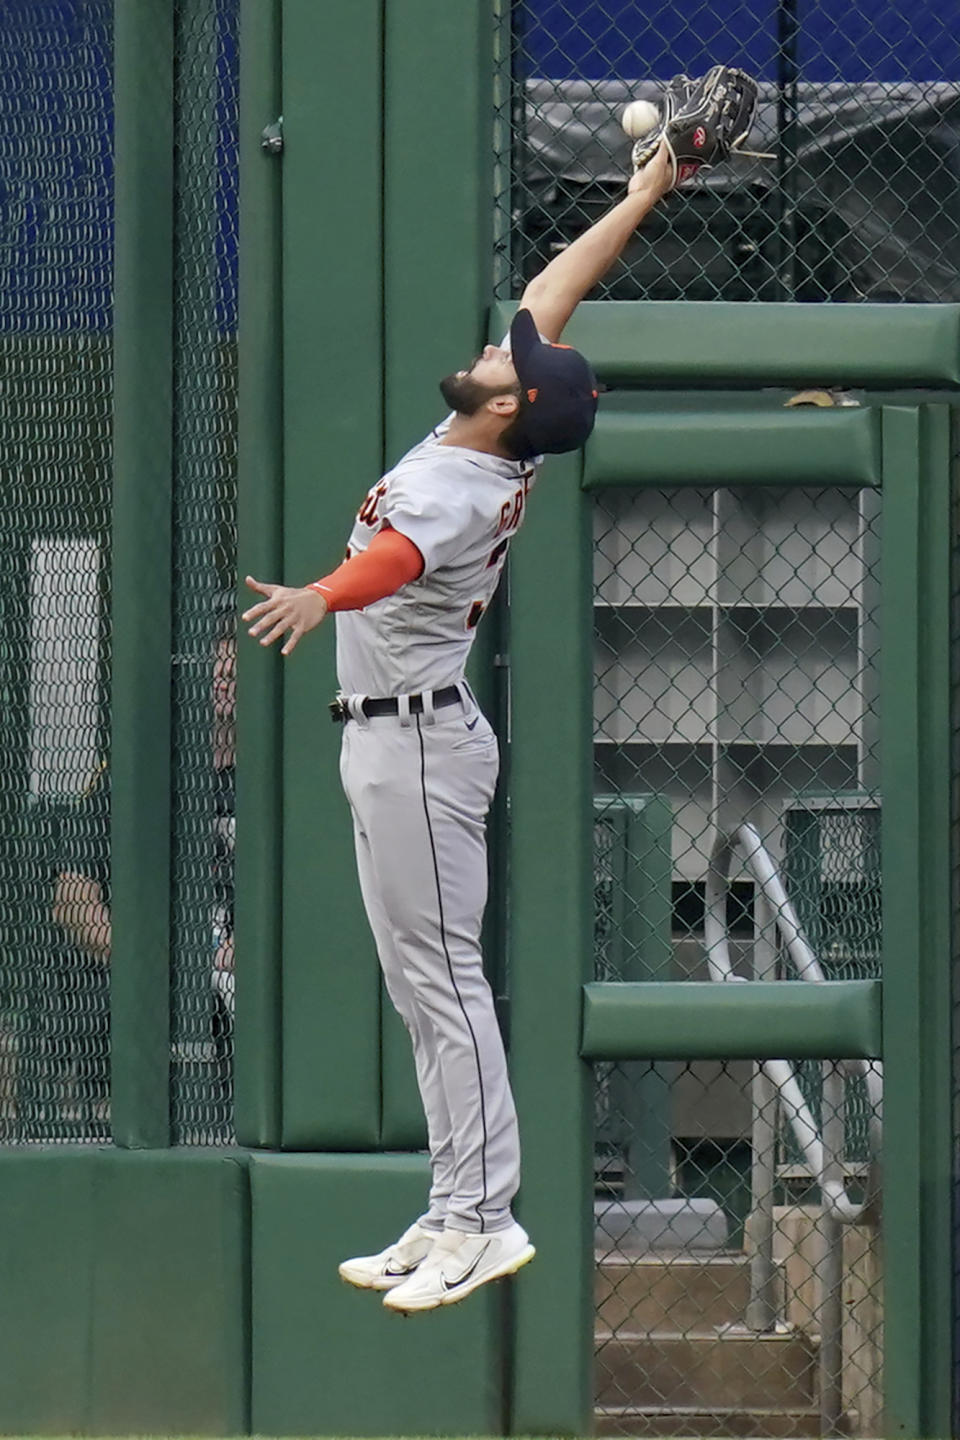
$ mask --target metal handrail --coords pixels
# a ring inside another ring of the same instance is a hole
[[[775,1172],[776,1126],[770,1114],[768,1085],[781,1102],[809,1169],[818,1182],[823,1202],[824,1262],[821,1277],[819,1379],[819,1403],[822,1434],[836,1434],[842,1417],[843,1307],[842,1303],[843,1225],[861,1219],[867,1206],[852,1203],[846,1193],[842,1164],[843,1122],[840,1113],[843,1093],[842,1070],[858,1070],[865,1077],[871,1104],[870,1142],[873,1155],[879,1154],[882,1077],[867,1061],[828,1063],[824,1075],[824,1132],[822,1137],[801,1091],[794,1068],[787,1060],[758,1061],[753,1093],[753,1190],[755,1242],[750,1267],[750,1299],[745,1317],[748,1328],[763,1332],[777,1326],[776,1268],[773,1256],[773,1180]],[[738,850],[757,885],[757,938],[754,945],[755,978],[766,978],[775,967],[776,947],[771,938],[777,934],[800,979],[814,983],[829,983],[803,932],[772,860],[755,828],[746,822],[728,835],[719,837],[711,855],[705,890],[705,945],[710,977],[722,983],[751,981],[734,974],[729,951],[726,916],[732,857]]]
[[[706,880],[704,939],[710,978],[719,982],[752,983],[744,977],[735,975],[730,958],[726,919],[731,862],[737,850],[756,883],[765,908],[800,979],[814,983],[830,983],[805,937],[775,866],[755,827],[745,822],[728,835],[719,836],[711,854]],[[778,1091],[795,1137],[814,1177],[818,1180],[826,1209],[846,1224],[861,1219],[866,1206],[849,1201],[843,1178],[831,1178],[829,1171],[833,1168],[814,1120],[799,1087],[793,1066],[787,1060],[764,1060],[760,1065]],[[857,1059],[841,1062],[847,1070],[864,1076],[871,1104],[870,1136],[873,1153],[879,1152],[883,1075],[869,1062]]]
[[[768,904],[779,932],[799,977],[819,983],[827,979],[803,934],[792,905],[781,882],[774,863],[755,828],[745,822],[729,835],[719,837],[711,854],[706,882],[705,905],[705,943],[712,980],[735,980],[730,960],[726,928],[726,898],[729,885],[729,872],[734,850],[740,849],[744,860]]]

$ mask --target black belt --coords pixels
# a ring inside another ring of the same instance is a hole
[[[366,717],[388,716],[397,716],[399,712],[399,700],[394,697],[367,697],[362,701],[361,708]],[[462,697],[460,687],[450,686],[432,692],[434,708],[442,708],[461,701]],[[345,701],[338,698],[328,704],[332,720],[336,723],[343,723],[351,718],[350,710]],[[422,694],[414,694],[409,697],[409,710],[411,714],[422,714],[425,709]]]

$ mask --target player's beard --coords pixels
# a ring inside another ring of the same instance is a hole
[[[491,399],[499,395],[516,393],[515,387],[495,386],[486,386],[472,379],[469,373],[448,375],[440,381],[439,388],[446,404],[459,415],[467,417],[473,416]]]

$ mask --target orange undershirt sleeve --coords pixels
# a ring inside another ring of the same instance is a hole
[[[347,560],[330,574],[309,585],[327,600],[329,611],[361,609],[396,592],[404,585],[419,577],[424,567],[423,557],[415,544],[396,530],[386,527],[376,534],[365,551]]]

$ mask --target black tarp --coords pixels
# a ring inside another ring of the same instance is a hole
[[[612,294],[704,298],[960,301],[960,85],[799,84],[796,94],[795,124],[785,133],[777,128],[783,111],[774,85],[764,85],[750,148],[779,153],[779,162],[737,160],[705,173],[675,197],[628,253],[627,264],[614,277]],[[515,159],[514,219],[527,241],[515,253],[520,271],[528,275],[620,193],[629,168],[630,143],[618,123],[623,106],[632,98],[657,99],[658,85],[536,79],[526,82],[525,127]],[[783,155],[784,138],[792,153]]]

